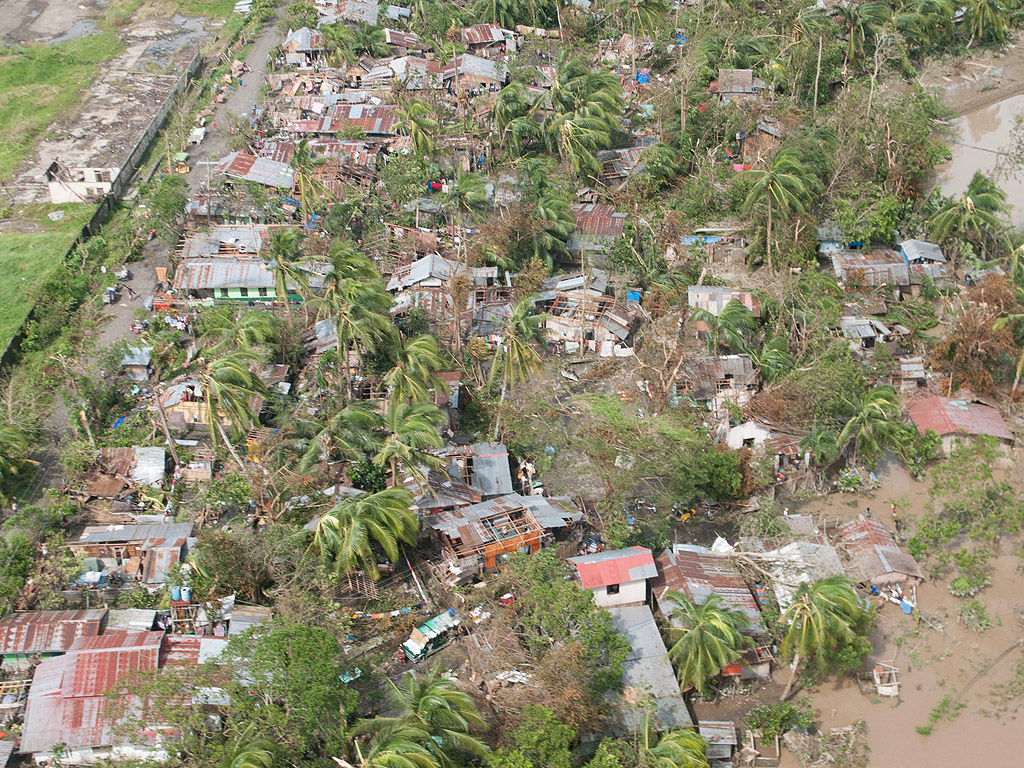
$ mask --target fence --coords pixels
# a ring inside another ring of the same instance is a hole
[[[127,190],[146,153],[165,122],[173,106],[175,98],[185,90],[202,66],[203,60],[200,54],[196,53],[183,72],[162,105],[122,166],[112,184],[111,189],[98,205],[94,213],[84,225],[64,256],[64,262],[72,255],[76,248],[98,232],[116,206],[118,198]],[[5,372],[17,357],[25,337],[25,330],[36,314],[37,305],[33,304],[18,330],[12,337],[0,357],[0,373]]]

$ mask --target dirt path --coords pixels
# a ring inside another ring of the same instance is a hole
[[[246,61],[252,71],[243,79],[243,83],[224,103],[217,106],[212,122],[217,125],[207,133],[207,138],[195,154],[194,170],[188,178],[191,193],[195,195],[206,178],[206,165],[200,165],[201,161],[216,161],[228,153],[229,132],[238,119],[251,114],[252,107],[258,102],[266,71],[268,54],[281,40],[276,14],[265,26],[260,36],[252,45]],[[143,248],[143,259],[130,265],[131,278],[123,283],[134,291],[134,297],[122,288],[117,303],[104,306],[104,321],[95,342],[94,351],[83,361],[96,376],[102,373],[98,368],[98,354],[120,340],[132,340],[131,326],[136,312],[143,309],[143,298],[153,293],[157,281],[156,267],[167,267],[169,250],[166,245],[154,240]],[[58,458],[59,446],[53,439],[56,434],[58,441],[69,429],[70,419],[78,418],[65,404],[60,397],[42,429],[40,450],[32,457],[38,462],[34,478],[19,500],[19,504],[40,503],[45,488],[62,488],[63,478]],[[109,273],[103,287],[119,282]]]

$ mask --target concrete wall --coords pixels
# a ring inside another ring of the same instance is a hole
[[[647,580],[639,580],[618,585],[619,589],[618,594],[610,594],[605,586],[593,590],[596,605],[600,607],[607,607],[645,603],[647,598]]]

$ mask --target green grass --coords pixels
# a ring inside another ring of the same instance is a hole
[[[173,4],[176,12],[182,15],[191,17],[200,16],[212,19],[226,19],[232,15],[236,0],[179,0]],[[239,18],[243,18],[240,14]]]
[[[19,223],[19,228],[27,231],[0,233],[0,273],[5,277],[0,283],[0,350],[5,349],[10,340],[20,327],[31,307],[34,290],[60,263],[68,248],[96,208],[91,205],[76,203],[57,206],[39,204],[20,206],[10,213],[10,218]],[[64,218],[56,222],[51,221],[45,214],[58,209],[65,212]]]
[[[33,148],[37,139],[52,122],[63,117],[72,117],[82,91],[94,77],[99,64],[109,60],[124,48],[115,33],[107,32],[55,45],[36,44],[28,47],[0,48],[0,161],[0,180],[7,180],[18,165]]]

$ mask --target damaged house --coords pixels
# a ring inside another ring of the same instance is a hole
[[[760,305],[758,299],[750,292],[726,287],[694,285],[687,288],[687,300],[690,307],[696,309],[703,309],[717,318],[729,303],[735,301],[743,305],[756,317],[760,317]],[[705,323],[698,321],[697,326],[698,333],[703,333],[708,330]]]
[[[916,561],[912,556],[900,550],[887,528],[878,520],[860,515],[855,519],[841,524],[837,530],[850,559],[845,570],[852,580],[858,583],[873,585],[880,588],[894,585],[915,586],[923,580],[924,575]]]
[[[495,24],[483,23],[461,29],[460,35],[463,43],[471,54],[486,58],[491,58],[503,55],[507,50],[515,52],[515,33],[509,30],[504,30]]]
[[[148,447],[133,446],[129,447],[103,447],[98,452],[93,467],[83,475],[79,483],[68,488],[68,492],[83,499],[122,499],[132,487],[161,487],[167,466],[166,451],[162,446]]]
[[[615,210],[614,206],[592,203],[585,204],[572,204],[571,211],[576,220],[576,227],[570,235],[567,245],[570,254],[577,257],[594,256],[608,252],[615,241],[622,236],[628,215]]]
[[[746,394],[746,399],[757,390],[759,377],[749,354],[731,355],[699,358],[696,362],[696,368],[692,380],[693,396],[699,400],[713,400],[717,395],[733,392]]]
[[[78,538],[65,544],[66,548],[77,557],[98,559],[100,570],[122,573],[131,580],[136,580],[147,585],[158,585],[163,583],[169,570],[175,565],[184,561],[193,542],[192,536],[193,524],[189,523],[93,526],[86,527]]]
[[[908,409],[909,418],[922,435],[931,429],[939,434],[943,453],[948,456],[953,449],[956,440],[984,435],[994,438],[1005,449],[1015,442],[1013,435],[998,409],[975,398],[958,399],[936,396],[912,402]]]
[[[509,559],[515,553],[532,554],[541,548],[545,528],[538,522],[531,508],[521,501],[519,494],[509,494],[504,496],[424,518],[425,524],[435,531],[446,556],[454,560],[461,569],[478,572],[492,569]]]
[[[547,315],[545,325],[548,341],[565,344],[565,352],[576,351],[583,342],[589,351],[599,354],[603,357],[632,355],[631,336],[639,321],[639,314],[637,310],[619,303],[616,299],[588,289],[558,292],[545,311]]]
[[[107,608],[86,610],[22,611],[11,613],[0,619],[0,655],[4,669],[29,667],[33,656],[47,658],[65,653],[77,639],[84,637],[95,637],[101,633],[107,614]]]

